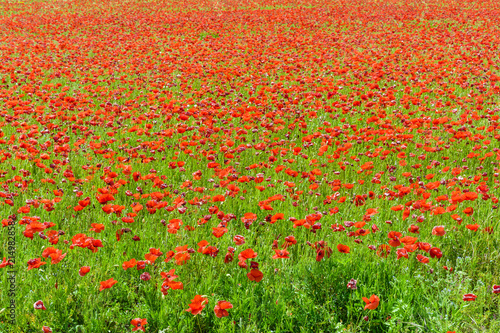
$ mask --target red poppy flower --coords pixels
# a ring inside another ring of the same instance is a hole
[[[475,301],[477,297],[476,295],[470,293],[468,294],[463,295],[463,301]]]
[[[437,226],[432,229],[432,235],[442,236],[445,235],[446,231],[445,232],[444,226]]]
[[[214,312],[218,318],[220,318],[228,316],[229,314],[227,310],[233,308],[233,305],[229,302],[222,300],[220,301],[218,301],[218,302],[214,308]]]
[[[250,281],[260,282],[261,281],[263,277],[263,273],[257,269],[251,269],[251,270],[247,275]]]
[[[365,297],[362,297],[363,300],[366,304],[364,308],[366,311],[366,309],[375,310],[379,305],[380,300],[379,297],[373,294],[369,299]]]
[[[147,265],[147,261],[146,261],[140,260],[142,261],[137,261],[137,267],[136,265],[137,270],[145,269],[146,265]]]
[[[378,256],[382,258],[386,258],[390,253],[390,246],[386,244],[382,244],[380,245],[379,245],[376,252]]]
[[[401,245],[400,237],[402,237],[402,235],[400,232],[396,232],[393,231],[389,232],[388,237],[390,240],[388,241],[389,245],[393,247],[397,247]]]
[[[257,253],[252,249],[250,248],[243,251],[238,255],[238,259],[241,261],[244,261],[248,259],[252,259],[256,257],[257,255]]]
[[[172,269],[168,272],[161,272],[160,274],[164,281],[172,281],[178,277],[179,276],[175,275],[175,269]]]
[[[472,207],[468,207],[463,210],[463,211],[466,215],[470,216],[472,215],[474,211]]]
[[[42,254],[42,257],[46,258],[50,257],[51,259],[51,264],[56,264],[60,262],[66,255],[66,253],[63,254],[61,250],[51,247],[49,247],[45,249]]]
[[[433,258],[440,258],[442,257],[442,253],[440,249],[436,247],[430,249],[429,253],[432,259]]]
[[[211,256],[213,258],[215,258],[217,255],[219,251],[219,249],[217,247],[213,246],[209,246],[205,248],[204,248],[202,252],[203,254]]]
[[[26,270],[30,270],[35,268],[39,268],[41,266],[46,264],[46,262],[42,262],[40,257],[35,259],[32,259],[28,260],[28,269]]]
[[[408,229],[409,232],[419,234],[419,227],[412,224]]]
[[[417,255],[417,260],[422,263],[426,264],[429,263],[429,258],[426,257],[420,254]]]
[[[196,295],[189,305],[189,308],[185,310],[195,316],[200,313],[204,308],[208,302],[208,298],[206,298],[200,295]]]
[[[349,246],[341,244],[338,244],[337,247],[338,251],[342,253],[350,253],[350,249]]]
[[[245,243],[245,239],[244,237],[240,235],[236,235],[235,237],[234,235],[233,241],[234,241],[236,245],[243,245]]]
[[[275,249],[275,255],[271,257],[273,258],[271,259],[289,259],[289,252],[287,250],[283,250]]]
[[[270,223],[273,224],[277,221],[279,220],[283,220],[284,218],[284,214],[282,213],[278,213],[274,215],[271,218],[271,219]]]
[[[476,232],[479,228],[480,226],[477,224],[468,224],[470,225],[466,225],[466,228],[472,231]]]
[[[485,233],[492,234],[493,232],[493,227],[486,227],[483,229],[483,233]]]
[[[9,261],[11,260],[6,260],[6,257],[3,257],[3,260],[0,264],[0,268],[3,268],[7,266],[12,266],[15,265],[11,262]]]
[[[217,238],[219,238],[223,236],[229,230],[226,228],[222,227],[220,228],[212,228],[213,230],[212,234]]]
[[[122,268],[125,270],[127,270],[127,269],[135,267],[137,264],[137,260],[133,258],[128,261],[126,261],[122,264]]]
[[[397,258],[398,259],[403,258],[401,257],[408,258],[408,254],[407,250],[403,248],[400,248],[396,250]]]
[[[134,327],[132,330],[132,331],[136,331],[140,330],[144,332],[145,332],[145,325],[147,325],[147,319],[136,318],[131,320],[131,325],[135,326]]]
[[[102,224],[97,223],[93,223],[91,224],[92,228],[91,227],[90,231],[95,231],[93,232],[99,233],[104,230],[104,225]]]
[[[317,250],[316,261],[320,261],[324,258],[325,254],[325,250],[321,248],[318,248]]]
[[[102,290],[111,288],[112,286],[118,282],[112,278],[109,279],[105,281],[100,282],[100,287],[99,291],[103,291]]]
[[[34,309],[37,310],[46,310],[46,306],[45,308],[43,301],[40,300],[34,303]]]

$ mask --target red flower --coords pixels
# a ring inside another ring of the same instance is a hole
[[[131,325],[135,326],[134,327],[132,330],[132,331],[136,331],[140,330],[144,332],[145,332],[145,325],[147,325],[147,319],[144,319],[136,318],[131,320]]]
[[[236,245],[243,245],[245,243],[245,239],[244,236],[239,235],[235,235],[237,236],[234,236],[233,241],[234,241]]]
[[[9,261],[11,260],[6,260],[5,256],[4,258],[3,256],[3,260],[0,264],[0,268],[3,268],[10,265],[11,266],[15,265],[11,262]]]
[[[379,305],[379,301],[380,301],[379,297],[373,294],[369,299],[365,297],[362,298],[363,300],[366,304],[364,308],[366,311],[366,309],[375,310]]]
[[[51,247],[49,247],[44,250],[42,254],[42,257],[47,258],[50,256],[51,260],[51,264],[56,264],[60,262],[66,255],[66,253],[62,254],[62,251],[58,249]]]
[[[261,281],[263,277],[263,273],[257,269],[252,269],[248,274],[247,272],[247,277],[252,281],[259,282]]]
[[[417,255],[417,260],[422,263],[426,264],[429,263],[429,258],[426,257],[420,254]]]
[[[346,253],[346,254],[350,253],[350,249],[349,246],[341,244],[338,244],[337,247],[338,251],[342,253]]]
[[[133,258],[131,259],[132,260],[126,261],[122,264],[122,268],[125,270],[127,270],[127,269],[135,267],[137,264],[137,260]]]
[[[43,301],[40,300],[34,303],[34,309],[37,310],[46,310],[46,306],[45,308]]]
[[[238,255],[238,259],[241,261],[244,261],[248,259],[252,259],[256,257],[257,255],[257,253],[250,248],[243,251]]]
[[[382,258],[386,258],[390,253],[390,249],[389,245],[385,244],[380,244],[382,245],[379,245],[376,252],[378,256]]]
[[[233,308],[233,305],[229,302],[222,300],[220,302],[219,300],[217,304],[214,308],[214,312],[218,318],[220,318],[225,317],[229,315],[228,311],[225,309],[229,309]]]
[[[90,271],[90,267],[88,266],[84,266],[82,267],[81,267],[79,271],[79,275],[83,277],[84,276]]]
[[[112,278],[109,279],[105,281],[100,282],[100,286],[101,284],[99,291],[103,291],[102,290],[111,288],[113,285],[117,283],[117,281]]]
[[[35,259],[32,259],[28,260],[28,269],[26,270],[30,270],[35,268],[39,268],[41,266],[46,264],[46,262],[42,262],[40,257]]]
[[[399,250],[398,248],[396,252],[397,256],[397,259],[399,259],[403,257],[408,258],[408,254],[407,250],[403,248],[399,248]]]
[[[287,250],[283,250],[275,249],[275,255],[271,258],[274,259],[289,259],[289,252]]]
[[[208,298],[206,298],[200,295],[196,295],[189,306],[190,307],[184,311],[190,312],[194,316],[200,313],[204,308],[208,302]]]
[[[446,232],[444,229],[444,226],[437,226],[432,229],[432,234],[435,235],[439,236],[443,236]]]
[[[492,292],[496,294],[499,294],[500,292],[500,285],[493,285],[492,288]]]
[[[469,293],[471,294],[467,294],[463,295],[463,301],[475,301],[477,297],[476,295]]]
[[[104,225],[102,224],[97,223],[93,223],[91,224],[92,228],[91,227],[90,231],[95,231],[93,232],[99,233],[104,230]]]
[[[477,224],[468,224],[470,225],[466,225],[466,228],[472,231],[476,232],[479,228],[480,226]]]
[[[432,259],[433,258],[440,258],[442,257],[442,253],[440,249],[436,247],[432,248],[431,249],[429,252],[429,253]]]
[[[466,215],[470,216],[472,215],[474,211],[472,207],[468,207],[463,210],[463,211]]]

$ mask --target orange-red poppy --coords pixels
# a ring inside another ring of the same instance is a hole
[[[364,309],[375,310],[379,305],[380,300],[379,297],[373,294],[369,299],[365,297],[362,297],[363,300],[366,304],[364,308]]]

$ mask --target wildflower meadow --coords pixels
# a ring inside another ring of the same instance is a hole
[[[90,333],[119,332],[426,332],[453,333],[500,332],[500,102],[500,2],[491,0],[139,0],[8,0],[0,2],[0,231],[0,332]]]

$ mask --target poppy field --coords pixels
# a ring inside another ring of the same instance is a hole
[[[0,231],[3,241],[0,250],[0,332],[427,332],[500,332],[500,190],[500,5],[495,0],[408,0],[184,0],[23,1],[0,2]]]

